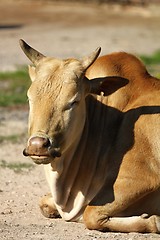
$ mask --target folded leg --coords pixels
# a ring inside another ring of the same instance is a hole
[[[50,193],[46,195],[41,198],[39,204],[41,211],[44,216],[48,218],[55,218],[60,217],[60,216],[56,208],[52,197]]]

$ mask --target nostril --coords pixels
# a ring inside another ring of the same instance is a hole
[[[23,155],[27,157],[28,155],[29,157],[29,155],[26,149],[23,150]]]
[[[50,140],[48,138],[44,138],[43,141],[43,146],[48,148],[49,146],[50,148],[51,143],[50,145]]]

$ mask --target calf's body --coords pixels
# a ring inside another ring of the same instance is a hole
[[[37,67],[30,68],[30,75],[33,82],[28,93],[30,104],[29,131],[30,137],[24,154],[31,157],[37,164],[45,164],[46,177],[50,186],[51,194],[42,198],[40,205],[43,214],[48,217],[55,217],[59,215],[66,221],[83,221],[89,229],[95,229],[105,231],[136,232],[160,232],[160,176],[159,172],[160,166],[160,105],[160,84],[159,80],[149,75],[144,66],[135,56],[125,53],[115,53],[98,58],[99,48],[88,57],[79,60],[73,59],[59,60],[46,57],[29,46],[21,40],[22,49]]]

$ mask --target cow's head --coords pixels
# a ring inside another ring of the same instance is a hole
[[[85,97],[90,93],[95,93],[99,94],[101,91],[105,92],[109,82],[105,79],[101,80],[96,79],[92,81],[87,79],[85,76],[85,71],[97,58],[100,52],[100,48],[99,48],[87,57],[80,60],[72,59],[61,60],[53,58],[46,57],[31,47],[22,40],[20,40],[20,44],[24,52],[34,65],[35,66],[29,66],[29,73],[32,83],[28,91],[28,96],[30,108],[29,119],[29,137],[28,144],[23,153],[25,156],[29,156],[33,159],[35,163],[42,164],[40,163],[46,164],[51,162],[54,158],[59,157],[77,141],[84,127],[86,114]],[[124,83],[119,85],[118,87],[124,86]]]

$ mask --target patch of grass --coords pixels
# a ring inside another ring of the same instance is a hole
[[[16,135],[12,135],[4,136],[0,135],[0,143],[6,142],[10,142],[14,144],[15,143],[21,142],[24,138],[25,136],[25,134],[16,134],[18,135],[14,134]]]
[[[0,106],[10,106],[26,104],[27,102],[27,98],[26,94],[27,90],[28,89],[30,84],[30,80],[28,74],[27,68],[23,68],[13,72],[0,72]]]
[[[9,163],[4,160],[1,160],[0,163],[0,167],[3,168],[8,168],[12,170],[17,173],[21,172],[25,170],[32,170],[34,167],[34,165],[30,163],[23,163],[15,162]]]
[[[141,59],[143,60],[145,64],[149,65],[156,64],[160,64],[160,50],[158,50],[151,55],[150,56],[146,55],[141,55]]]
[[[149,72],[153,75],[159,78],[160,76],[160,50],[158,50],[151,55],[141,55],[140,57],[143,62],[146,66]]]
[[[157,75],[156,73],[156,76],[159,80],[160,78],[160,71]]]

